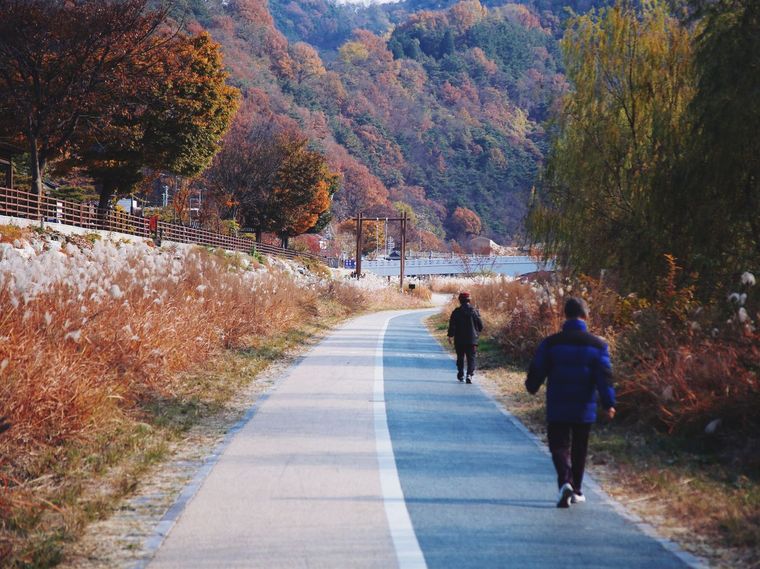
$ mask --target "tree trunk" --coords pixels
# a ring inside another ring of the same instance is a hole
[[[27,127],[27,137],[29,142],[31,177],[31,192],[41,196],[43,195],[43,186],[42,177],[44,169],[44,164],[41,164],[41,160],[38,143],[38,138],[32,126],[32,120],[29,116]]]
[[[36,136],[30,132],[28,133],[29,141],[31,176],[31,186],[30,191],[37,196],[37,201],[36,206],[31,203],[28,204],[29,211],[26,213],[32,213],[34,210],[42,224],[44,220],[43,204],[44,195],[43,177],[45,162],[41,160]]]
[[[39,196],[44,195],[43,178],[43,170],[44,166],[41,164],[37,147],[36,142],[32,142],[31,147],[31,172],[32,176],[31,187],[31,192]]]
[[[108,229],[108,216],[110,209],[110,202],[116,189],[116,185],[111,180],[102,180],[99,195],[99,200],[97,208],[98,218],[100,223],[101,229]]]

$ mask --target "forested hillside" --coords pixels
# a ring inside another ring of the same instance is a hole
[[[273,4],[272,11],[279,16],[291,38],[320,36],[323,50],[337,45],[353,25],[365,25],[379,31],[400,15],[406,17],[389,33],[381,34],[358,28],[335,52],[322,58],[317,48],[303,41],[291,41],[278,29],[268,5],[261,0],[235,0],[217,3],[208,2],[195,9],[198,27],[206,28],[222,46],[233,84],[242,90],[244,100],[238,120],[264,121],[308,135],[314,148],[325,153],[332,168],[342,176],[341,188],[335,196],[333,211],[339,220],[363,211],[372,215],[387,215],[393,202],[402,202],[413,208],[426,239],[458,237],[453,213],[459,207],[471,208],[481,217],[483,232],[500,240],[509,240],[520,234],[528,198],[545,146],[542,126],[551,101],[565,83],[558,68],[555,33],[538,15],[523,5],[513,4],[488,9],[475,0],[458,3],[446,11],[424,11],[406,16],[407,7],[358,9],[330,4]],[[320,16],[315,18],[295,17],[297,9]]]
[[[318,48],[323,54],[333,51],[350,39],[354,29],[365,29],[381,35],[396,25],[402,24],[414,13],[424,10],[445,10],[456,4],[458,0],[410,0],[379,4],[343,3],[337,4],[332,0],[270,0],[269,4],[276,26],[292,41],[305,41]],[[583,13],[593,8],[610,4],[610,0],[518,0],[513,3],[525,5],[541,17],[544,23],[554,25],[568,16],[570,12]],[[483,5],[487,7],[501,6],[509,2],[505,0],[483,0]]]

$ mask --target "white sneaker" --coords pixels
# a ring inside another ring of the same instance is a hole
[[[560,489],[558,498],[557,503],[557,508],[569,508],[573,494],[574,494],[572,486],[568,483],[565,483]]]
[[[576,494],[574,491],[570,501],[571,501],[572,504],[583,503],[587,500],[586,499],[585,495],[581,494]]]

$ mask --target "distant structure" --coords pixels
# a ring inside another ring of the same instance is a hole
[[[469,252],[476,255],[488,256],[497,254],[497,247],[499,247],[494,241],[484,236],[475,236],[469,241],[468,246]]]
[[[473,255],[484,256],[517,256],[522,253],[518,247],[500,245],[489,238],[484,236],[474,236],[467,244],[468,251]]]

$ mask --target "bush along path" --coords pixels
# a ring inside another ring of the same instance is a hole
[[[618,396],[618,416],[611,424],[600,423],[593,429],[589,459],[593,474],[613,497],[689,550],[708,559],[716,567],[754,567],[760,564],[760,468],[758,461],[758,368],[760,340],[755,324],[760,321],[760,299],[753,274],[746,273],[737,278],[736,291],[723,305],[703,305],[694,300],[691,289],[674,286],[674,279],[662,283],[660,294],[652,301],[632,296],[622,297],[593,279],[553,278],[547,281],[527,283],[502,279],[482,279],[477,283],[441,279],[432,285],[433,290],[452,292],[467,288],[483,316],[487,332],[480,343],[481,384],[545,441],[544,396],[529,396],[524,387],[526,365],[542,337],[560,329],[563,299],[570,294],[586,297],[591,305],[590,329],[610,342]],[[442,339],[452,304],[429,323]]]
[[[0,411],[6,429],[0,435],[0,558],[7,567],[50,567],[62,562],[66,545],[76,541],[90,521],[108,517],[124,496],[132,494],[150,469],[166,458],[199,422],[220,420],[223,425],[225,410],[264,367],[330,324],[372,306],[421,303],[419,299],[399,295],[390,289],[366,290],[332,277],[328,269],[302,266],[273,259],[263,263],[249,256],[188,246],[154,247],[148,242],[114,242],[92,235],[76,237],[3,225],[0,232]]]

